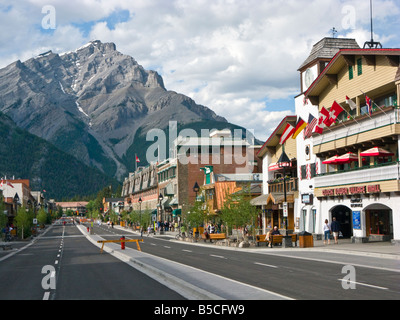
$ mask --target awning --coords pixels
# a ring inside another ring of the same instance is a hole
[[[174,217],[178,215],[181,215],[181,209],[176,209],[172,211],[173,218]]]
[[[251,205],[256,206],[267,205],[268,195],[269,197],[268,193],[267,195],[262,195],[251,200],[250,203]]]
[[[273,163],[269,165],[268,170],[271,171],[276,171],[281,169],[283,168],[278,166],[280,165],[277,163]],[[285,166],[287,168],[289,167],[290,169],[293,165],[292,166],[292,162],[286,162],[281,164],[283,165],[281,166]]]
[[[394,154],[382,148],[376,147],[375,147],[361,153],[360,155],[366,157],[368,156],[373,157],[379,157],[390,156],[394,156]]]

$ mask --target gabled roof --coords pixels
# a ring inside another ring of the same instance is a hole
[[[311,85],[305,93],[305,97],[309,98],[313,96],[318,96],[331,81],[335,81],[331,79],[333,79],[345,65],[355,65],[355,56],[364,56],[368,61],[368,63],[373,64],[375,60],[374,59],[375,56],[385,56],[392,61],[393,65],[399,65],[400,49],[341,49],[333,58],[330,62],[326,67]]]
[[[296,124],[297,118],[297,116],[286,116],[282,121],[277,127],[270,137],[268,139],[261,148],[256,155],[261,158],[267,151],[267,147],[273,147],[277,146],[280,142],[280,139],[286,127],[287,123]]]

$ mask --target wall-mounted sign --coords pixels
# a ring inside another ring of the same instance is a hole
[[[370,185],[368,186],[347,187],[336,188],[332,189],[326,189],[322,190],[323,197],[324,196],[333,196],[352,195],[361,194],[376,193],[380,193],[381,191],[380,185]]]

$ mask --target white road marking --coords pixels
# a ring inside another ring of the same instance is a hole
[[[215,255],[212,255],[210,254],[211,257],[214,257],[222,259],[227,259],[223,256]]]
[[[343,279],[337,279],[340,281],[344,281],[348,283],[353,283],[357,285],[365,286],[374,288],[384,290],[388,290],[388,288],[384,287],[377,286],[363,283],[357,282],[352,281]]]
[[[279,268],[277,266],[271,265],[260,263],[255,262],[254,264],[267,267],[274,268]]]
[[[49,300],[50,292],[45,292],[43,298],[43,300]]]
[[[194,251],[188,250],[183,250],[181,251],[192,253]]]

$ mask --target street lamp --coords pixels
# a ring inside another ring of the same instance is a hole
[[[284,194],[283,213],[285,224],[286,235],[285,240],[287,240],[282,242],[286,244],[284,246],[289,247],[287,246],[291,247],[292,246],[291,239],[288,235],[288,229],[287,231],[288,223],[288,205],[287,201],[286,180],[286,174],[285,169],[290,166],[290,162],[291,162],[289,158],[285,152],[282,148],[282,153],[278,161],[278,167],[283,169],[283,178]],[[291,244],[289,246],[289,240]],[[287,239],[288,238],[291,240]]]
[[[142,229],[142,223],[141,216],[142,214],[141,209],[142,199],[143,198],[139,197],[138,201],[140,208],[140,226]]]
[[[194,193],[195,191],[196,196],[195,201],[197,201],[197,195],[200,189],[200,188],[197,182],[195,182],[195,184],[193,188]]]
[[[160,192],[159,197],[159,203],[160,213],[161,225],[160,234],[164,234],[164,224],[162,214],[163,210],[162,212],[162,202],[163,198],[164,198],[162,194]]]

